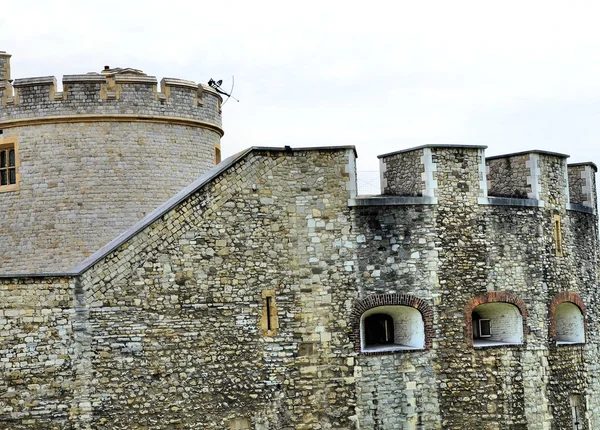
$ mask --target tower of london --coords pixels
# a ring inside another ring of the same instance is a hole
[[[11,78],[9,54],[0,53],[0,294],[0,429],[338,429],[484,429],[600,429],[600,386],[597,195],[594,163],[568,163],[568,155],[536,149],[488,158],[482,145],[425,145],[380,155],[381,195],[358,195],[356,184],[356,149],[351,146],[313,147],[252,147],[221,161],[221,96],[208,86],[183,79],[150,77],[138,69],[106,67],[97,73],[63,76],[61,88],[54,77]]]

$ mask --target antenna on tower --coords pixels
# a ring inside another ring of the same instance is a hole
[[[218,93],[227,96],[227,99],[223,102],[223,106],[229,99],[230,98],[232,98],[238,102],[240,101],[236,98],[232,96],[233,91],[235,83],[234,76],[232,76],[232,84],[231,89],[227,92],[223,90],[221,86],[224,82],[221,80],[216,81],[211,78],[208,82],[208,85],[212,88]]]

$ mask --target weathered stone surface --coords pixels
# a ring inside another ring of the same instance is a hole
[[[20,193],[0,193],[14,220],[5,228],[33,251],[22,267],[57,272],[58,260],[72,258],[82,270],[61,275],[0,276],[0,428],[15,429],[331,429],[571,429],[575,410],[582,430],[600,429],[600,404],[598,254],[595,166],[589,163],[567,166],[565,155],[540,152],[512,155],[508,169],[505,160],[495,162],[486,176],[484,147],[431,145],[384,156],[389,197],[354,198],[354,148],[255,148],[224,162],[101,250],[84,262],[59,247],[50,255],[41,243],[54,241],[53,230],[67,230],[66,238],[92,235],[84,225],[98,223],[94,230],[110,234],[101,224],[104,219],[125,229],[128,224],[103,211],[94,194],[101,191],[117,202],[125,217],[132,209],[117,191],[111,194],[99,185],[106,171],[127,159],[130,164],[150,153],[158,159],[162,149],[159,139],[138,152],[132,142],[139,137],[164,133],[163,124],[65,123],[65,138],[48,125],[7,128],[6,134],[18,132],[23,180]],[[361,317],[377,307],[401,305],[422,313],[424,336],[423,348],[363,350]],[[474,344],[472,312],[480,305],[496,303],[513,305],[523,326],[522,344]],[[565,301],[579,308],[585,320],[585,343],[561,343],[557,337],[556,308]],[[68,192],[57,202],[47,189],[66,190],[90,179],[77,198],[90,213],[80,231],[70,231],[57,212],[68,217]],[[134,169],[127,194],[147,203],[159,183],[173,180],[160,175],[158,180]],[[187,126],[173,125],[171,169],[198,138]],[[137,78],[142,98],[154,81],[131,69],[119,81],[121,102],[136,95],[126,90]],[[60,157],[72,169],[60,169],[45,162],[53,142],[60,142]],[[47,80],[15,82],[34,103],[42,99],[31,89],[48,84]],[[80,155],[90,146],[97,147],[98,169],[88,167]],[[171,97],[191,87],[189,82],[171,80]],[[120,136],[130,145],[128,154],[110,153]],[[66,80],[72,85],[95,85],[95,78],[75,76]],[[30,221],[38,216],[56,228],[39,227]],[[8,69],[7,57],[0,55],[0,78]],[[30,185],[25,176],[56,179]],[[416,196],[398,205],[398,195]],[[493,200],[493,194],[510,195],[511,199]],[[208,156],[200,151],[192,157],[206,161]]]
[[[31,273],[67,271],[202,174],[214,166],[215,146],[219,146],[221,121],[219,96],[210,90],[185,88],[178,86],[166,87],[169,97],[161,102],[154,85],[143,82],[145,75],[132,77],[141,82],[114,84],[120,95],[113,100],[104,98],[101,93],[112,82],[109,77],[96,74],[73,79],[65,76],[65,90],[60,97],[56,97],[55,79],[22,79],[14,81],[14,97],[8,102],[8,87],[0,88],[0,146],[4,140],[15,138],[18,150],[20,182],[18,191],[0,193],[0,248],[8,251],[0,254],[0,273]]]

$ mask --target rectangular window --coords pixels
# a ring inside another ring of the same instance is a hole
[[[18,171],[19,164],[17,151],[16,138],[5,138],[0,140],[0,192],[10,191],[14,191],[18,190],[18,182],[19,178]]]
[[[487,319],[480,319],[479,322],[479,337],[483,338],[487,337],[491,337],[491,320]]]
[[[555,215],[553,220],[554,228],[554,238],[555,244],[556,256],[562,257],[563,255],[562,233],[561,226],[561,218],[559,215]]]

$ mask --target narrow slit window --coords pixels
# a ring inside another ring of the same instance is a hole
[[[554,238],[555,242],[556,256],[563,256],[562,232],[561,229],[561,220],[560,216],[556,215],[554,217]]]
[[[267,323],[267,330],[270,331],[272,330],[272,324],[271,320],[272,314],[271,316],[272,297],[267,295],[266,299],[266,303]]]
[[[275,290],[264,290],[261,295],[263,304],[261,313],[260,326],[264,336],[276,336],[279,328],[278,311],[275,298]]]

